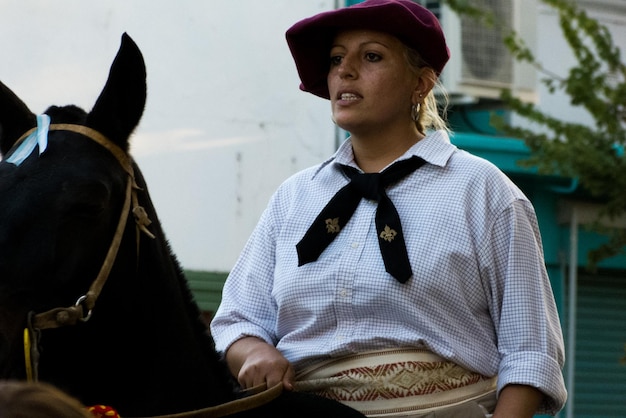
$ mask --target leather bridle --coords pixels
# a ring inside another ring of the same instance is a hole
[[[27,326],[24,332],[24,345],[27,379],[31,381],[38,381],[37,373],[39,354],[38,347],[40,331],[46,329],[52,329],[88,321],[90,319],[97,300],[107,280],[117,255],[131,208],[137,225],[137,251],[139,251],[140,231],[152,238],[156,238],[147,228],[151,223],[144,208],[138,204],[137,192],[140,188],[135,181],[132,159],[128,154],[98,131],[81,125],[67,124],[51,124],[49,130],[62,130],[78,133],[96,142],[111,152],[128,175],[125,198],[116,230],[105,259],[98,274],[87,292],[78,298],[74,306],[56,308],[40,313],[28,312]],[[264,384],[246,391],[246,397],[222,404],[198,410],[160,416],[155,418],[216,418],[250,410],[267,403],[276,398],[282,393],[283,387],[282,382],[269,388]],[[16,141],[15,147],[37,128],[33,128]]]
[[[140,188],[136,185],[132,159],[128,154],[98,131],[85,126],[72,124],[53,124],[49,126],[49,131],[69,131],[78,133],[92,140],[110,151],[120,164],[128,176],[126,186],[125,197],[116,230],[103,263],[98,274],[85,294],[79,297],[73,306],[56,308],[40,313],[29,312],[27,320],[27,327],[24,331],[24,339],[27,379],[33,381],[37,381],[38,357],[38,341],[41,330],[73,325],[90,319],[97,300],[108,278],[118,252],[131,208],[137,225],[137,247],[138,249],[141,231],[151,238],[155,237],[147,228],[151,223],[143,207],[138,204],[137,192]],[[33,128],[16,141],[15,147],[37,128]]]

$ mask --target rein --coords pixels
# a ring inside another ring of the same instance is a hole
[[[283,388],[282,382],[268,388],[265,384],[256,386],[245,391],[246,397],[218,405],[198,410],[166,415],[162,415],[154,417],[143,417],[146,418],[218,418],[225,417],[229,415],[250,410],[263,405],[275,399],[282,394]]]
[[[31,381],[38,381],[38,376],[37,372],[39,355],[38,348],[40,330],[57,328],[76,324],[80,322],[86,322],[90,319],[97,300],[107,280],[117,255],[121,242],[131,205],[137,226],[137,249],[139,249],[140,230],[151,238],[156,238],[147,228],[151,222],[146,213],[144,208],[138,205],[137,190],[141,189],[135,183],[134,171],[131,157],[119,147],[99,132],[85,126],[70,124],[54,124],[49,127],[49,131],[58,130],[70,131],[81,134],[99,144],[111,152],[118,161],[128,176],[125,192],[125,198],[116,230],[106,256],[98,274],[87,292],[78,298],[74,306],[56,308],[37,314],[30,312],[27,319],[27,327],[24,331],[24,344],[27,379]],[[34,128],[27,132],[16,142],[15,147],[37,128]]]

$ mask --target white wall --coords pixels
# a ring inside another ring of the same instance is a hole
[[[536,53],[539,61],[546,69],[555,74],[566,77],[571,67],[577,63],[569,46],[565,40],[558,22],[558,16],[553,8],[543,5],[539,7],[537,27],[538,31],[537,37],[538,41]],[[595,18],[609,29],[614,42],[626,53],[626,0],[578,0],[581,6],[585,8],[591,17]],[[591,124],[593,120],[586,110],[579,107],[570,106],[569,96],[561,92],[550,94],[544,84],[539,85],[540,108],[546,112],[562,120]],[[590,90],[594,90],[594,86],[589,86]],[[540,73],[537,77],[543,77]]]
[[[334,0],[178,0],[174,1],[156,0],[0,0],[0,79],[20,96],[34,112],[42,112],[50,105],[76,104],[89,111],[103,85],[123,32],[128,32],[143,52],[148,71],[148,99],[144,117],[133,139],[132,152],[142,168],[163,225],[174,250],[185,268],[226,271],[230,269],[275,188],[293,172],[320,162],[334,151],[335,138],[328,102],[298,90],[299,80],[284,38],[284,31],[299,19],[334,7]]]

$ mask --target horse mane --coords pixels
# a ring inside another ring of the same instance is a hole
[[[150,196],[148,192],[148,187],[141,171],[135,162],[133,162],[136,183],[143,192],[143,198],[141,204],[146,210],[152,222],[150,230],[162,244],[163,251],[167,253],[167,257],[170,261],[174,269],[176,281],[183,298],[186,302],[184,306],[189,322],[193,327],[193,334],[198,336],[198,341],[201,346],[205,348],[205,352],[211,357],[211,360],[223,366],[222,373],[231,381],[233,389],[237,386],[220,356],[215,349],[215,343],[210,333],[208,325],[205,321],[199,306],[185,276],[184,270],[171,247],[169,240],[166,237]]]

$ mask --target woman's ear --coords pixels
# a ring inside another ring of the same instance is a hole
[[[424,96],[425,98],[434,87],[436,83],[437,77],[433,69],[429,67],[421,67],[420,73],[418,77],[418,81],[415,89],[413,93],[413,103],[422,103]]]

